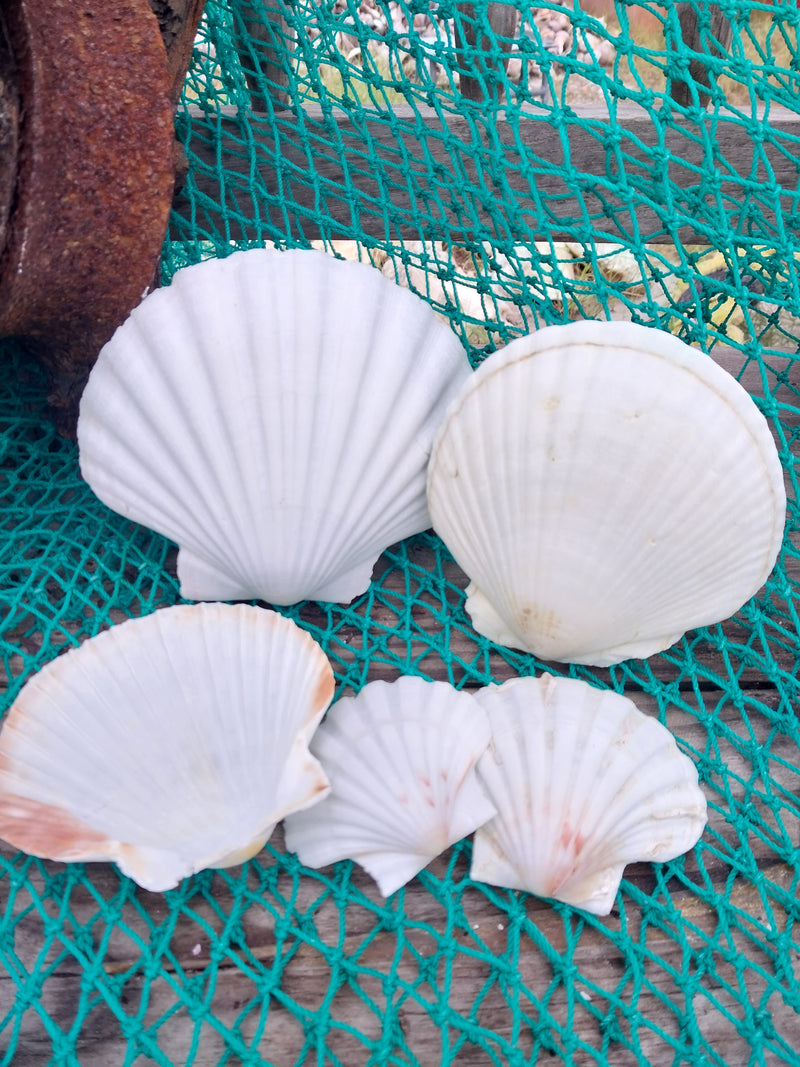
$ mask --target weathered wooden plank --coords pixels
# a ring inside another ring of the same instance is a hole
[[[496,100],[502,96],[503,77],[508,65],[508,61],[516,32],[519,14],[517,8],[512,5],[491,1],[486,4],[483,19],[476,11],[476,3],[464,2],[458,4],[458,15],[455,20],[456,37],[463,54],[459,65],[461,70],[459,88],[461,96],[472,101]],[[483,21],[490,27],[491,33],[478,32]]]
[[[420,670],[437,680],[451,680],[469,687],[516,676],[521,656],[498,648],[482,653],[467,615],[461,610],[460,590],[466,589],[467,578],[454,562],[441,565],[434,551],[420,540],[402,549],[405,565],[398,568],[392,550],[379,561],[373,574],[379,594],[360,604],[331,609],[310,603],[303,609],[302,618],[307,625],[329,635],[329,653],[337,670],[344,673],[355,664],[363,664],[370,679],[393,679],[404,669]],[[784,673],[786,686],[797,676],[797,636],[792,605],[781,601],[774,592],[768,610],[756,620],[765,626],[766,651],[741,616],[721,628],[734,644],[728,650],[705,641],[688,649],[681,643],[661,655],[624,667],[583,671],[600,684],[614,684],[623,672],[627,688],[652,688],[660,683],[678,684],[679,691],[727,689],[733,693],[748,685],[775,684],[776,668]],[[769,355],[762,364],[734,349],[717,346],[711,356],[733,375],[740,375],[743,386],[756,398],[768,398],[767,407],[775,405],[781,429],[770,419],[779,448],[785,452],[800,424],[800,357]],[[45,637],[33,614],[17,619],[13,630],[8,623],[5,638],[28,656],[38,652]],[[795,589],[800,585],[800,545],[784,553],[785,576]],[[79,632],[83,620],[75,619],[60,624],[47,638],[54,644],[67,639],[67,634]],[[23,668],[21,655],[9,661],[10,676],[17,677]],[[117,623],[128,617],[125,612],[111,609],[110,622]],[[166,560],[169,573],[176,574],[176,551]],[[787,491],[791,501],[795,493],[787,466]],[[7,684],[0,665],[0,692]],[[797,693],[789,688],[786,699],[795,699]],[[770,675],[764,669],[771,655]]]
[[[22,971],[36,967],[45,975],[39,995],[24,1016],[15,1062],[46,1062],[51,1045],[41,1013],[64,1032],[89,1008],[78,1042],[81,1067],[117,1067],[127,1050],[122,1023],[141,1017],[156,1049],[176,1063],[184,1062],[194,1037],[201,1039],[195,1067],[216,1064],[227,1046],[256,1046],[277,1067],[295,1063],[305,1040],[297,1009],[313,1019],[324,1003],[330,1026],[325,1048],[350,1065],[367,1061],[364,1046],[349,1028],[378,1040],[388,995],[400,1008],[406,1042],[424,1067],[442,1062],[444,1033],[435,1020],[438,1003],[450,1017],[449,1041],[456,1040],[470,1015],[489,1034],[514,1044],[514,1023],[521,1013],[535,1023],[540,1002],[558,1023],[593,1048],[601,1048],[609,1014],[624,1038],[634,1034],[649,1062],[662,1062],[672,1041],[681,1040],[681,1014],[688,1009],[697,1016],[700,1031],[726,1063],[745,1063],[749,1045],[737,1028],[745,1002],[765,1003],[773,1028],[788,1041],[797,1022],[791,998],[780,992],[800,976],[800,965],[781,900],[790,898],[796,875],[758,835],[749,834],[757,880],[741,870],[742,832],[722,806],[711,808],[701,867],[690,857],[682,880],[670,879],[663,912],[636,904],[654,894],[658,869],[646,863],[629,866],[624,929],[617,913],[598,921],[565,918],[544,901],[459,886],[467,870],[465,857],[446,855],[430,865],[430,875],[453,887],[452,909],[419,878],[405,890],[403,942],[380,921],[384,904],[370,878],[354,867],[348,905],[326,890],[325,877],[283,875],[268,889],[259,870],[270,867],[269,853],[262,854],[241,883],[214,877],[187,894],[176,922],[173,903],[160,894],[120,892],[124,883],[110,864],[90,865],[91,892],[79,885],[45,894],[42,877],[32,867],[28,879],[36,898],[19,889],[6,917],[7,930],[14,928],[14,957]],[[791,737],[771,739],[771,789],[796,793],[800,770]],[[744,756],[724,753],[731,798],[742,800],[740,786],[752,773]],[[709,724],[678,713],[673,725],[700,751]],[[277,966],[282,974],[276,997],[261,1003],[256,986]],[[420,962],[447,946],[452,950],[427,982],[420,982]],[[0,973],[0,1019],[13,1003],[17,983]],[[476,1065],[491,1062],[479,1046],[465,1044],[458,1064]],[[753,745],[763,747],[768,725],[751,722]],[[349,961],[351,982],[337,983],[335,961]],[[737,728],[737,712],[722,710],[717,728]],[[495,980],[513,960],[514,981]],[[690,887],[719,895],[715,907]],[[524,1026],[517,1040],[530,1050],[532,1037]],[[687,981],[703,960],[707,978]],[[270,1009],[262,1037],[256,1033],[264,1008]],[[66,867],[45,863],[52,880]],[[93,1006],[86,1001],[86,986],[97,988]],[[655,701],[642,698],[643,710],[655,712]],[[771,994],[763,975],[777,974]],[[518,936],[519,955],[508,955]],[[200,1020],[212,1011],[214,1025]],[[273,847],[283,848],[279,830]],[[387,992],[389,972],[397,979]]]
[[[602,107],[554,108],[551,114],[486,113],[466,106],[461,113],[423,107],[394,106],[390,117],[310,106],[300,111],[275,111],[274,116],[242,114],[230,107],[211,114],[190,107],[179,120],[191,130],[192,174],[197,200],[184,191],[175,198],[174,210],[238,241],[276,233],[293,239],[377,237],[384,239],[476,240],[501,229],[520,241],[535,237],[594,241],[718,243],[719,235],[748,234],[747,213],[759,215],[759,233],[769,234],[781,212],[795,216],[799,168],[800,118],[792,112],[772,107],[766,119],[700,112],[687,116],[618,105],[612,112]],[[254,170],[267,195],[254,187]]]
[[[703,59],[697,58],[690,61],[688,73],[691,81],[706,89],[695,87],[700,106],[706,106],[710,98],[709,88],[711,83],[707,60],[708,55],[720,56],[729,49],[732,39],[732,26],[729,19],[717,4],[709,4],[708,19],[708,38],[701,33],[700,13],[696,3],[676,3],[682,41],[685,47],[699,53],[705,53]],[[688,108],[693,102],[690,82],[675,76],[674,70],[670,70],[670,90],[673,100]]]
[[[250,93],[251,105],[254,110],[266,112],[275,106],[286,106],[290,99],[288,91],[289,78],[288,59],[291,53],[285,44],[294,31],[290,30],[283,0],[243,0],[234,14],[235,42]],[[240,24],[244,32],[238,33]]]

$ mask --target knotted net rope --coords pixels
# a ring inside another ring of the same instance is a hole
[[[624,692],[668,725],[697,766],[710,806],[708,828],[692,854],[664,865],[632,865],[608,919],[469,881],[469,842],[462,842],[386,902],[350,862],[306,872],[277,839],[243,869],[200,873],[164,895],[146,894],[108,865],[59,865],[0,850],[0,1064],[77,1066],[126,1064],[532,1064],[544,1058],[576,1064],[797,1063],[800,770],[798,751],[798,498],[795,462],[800,426],[798,247],[800,210],[796,167],[800,65],[794,4],[696,4],[700,48],[682,42],[678,8],[639,4],[518,6],[510,33],[494,32],[484,5],[363,1],[208,4],[176,127],[190,163],[163,252],[164,281],[181,265],[250,245],[308,246],[366,260],[429,300],[467,344],[473,359],[542,324],[584,317],[629,318],[675,332],[729,366],[756,398],[775,435],[790,497],[784,546],[767,586],[729,622],[690,633],[661,655],[607,669],[546,667]],[[80,479],[75,446],[57,436],[44,415],[46,387],[38,372],[6,345],[0,396],[0,642],[8,708],[27,678],[60,652],[113,623],[179,602],[172,544],[106,510]],[[348,606],[305,603],[282,610],[319,640],[336,669],[340,695],[374,678],[416,674],[471,688],[544,669],[535,658],[493,645],[475,633],[464,610],[464,578],[430,532],[395,546],[382,557],[368,592]],[[710,32],[716,9],[729,19],[729,42]],[[676,101],[672,85],[682,79],[688,95]]]

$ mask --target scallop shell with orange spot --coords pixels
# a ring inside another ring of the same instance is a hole
[[[303,864],[317,868],[348,858],[355,859],[376,880],[383,895],[388,897],[422,870],[433,858],[487,820],[495,811],[476,778],[475,766],[490,740],[487,718],[473,697],[446,684],[408,676],[391,683],[377,681],[366,685],[356,697],[339,699],[312,740],[312,749],[331,781],[331,793],[315,808],[289,815],[285,823],[287,847],[297,852]]]
[[[544,675],[539,678],[521,678],[477,691],[476,698],[491,719],[492,743],[479,765],[479,776],[498,813],[475,833],[471,878],[552,898],[600,915],[609,914],[626,864],[636,861],[667,861],[691,849],[702,834],[706,818],[706,803],[693,762],[680,752],[671,733],[656,720],[639,711],[632,701],[614,692],[598,690],[581,681]]]
[[[242,605],[203,604],[168,608],[112,628],[48,664],[24,686],[0,730],[0,837],[33,855],[63,861],[111,860],[146,889],[166,890],[194,871],[240,863],[259,851],[285,813],[316,803],[328,790],[327,779],[307,745],[333,694],[333,671],[319,646],[295,624],[273,612]]]

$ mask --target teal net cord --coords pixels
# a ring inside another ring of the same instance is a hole
[[[666,864],[629,866],[612,914],[605,919],[469,880],[470,843],[462,842],[386,902],[353,863],[307,872],[276,839],[244,868],[198,874],[167,894],[147,894],[109,865],[62,865],[0,849],[0,1065],[340,1064],[348,1067],[419,1064],[759,1064],[798,1063],[800,798],[797,450],[800,436],[799,172],[797,130],[782,118],[798,111],[800,71],[795,4],[696,4],[708,86],[691,80],[687,104],[670,95],[675,70],[687,77],[699,52],[681,44],[678,9],[631,3],[578,6],[519,6],[512,36],[495,35],[480,5],[329,2],[207,5],[176,126],[190,165],[162,254],[164,282],[182,265],[252,245],[317,246],[369,262],[428,300],[468,345],[473,362],[536,326],[580,318],[627,318],[677,333],[727,366],[756,398],[775,436],[788,485],[784,546],[767,585],[731,620],[686,635],[664,654],[604,670],[550,664],[492,644],[474,632],[464,609],[464,577],[431,532],[394,546],[381,558],[368,592],[347,606],[306,603],[281,609],[321,642],[336,671],[339,694],[356,691],[373,678],[415,674],[469,688],[547,669],[622,691],[667,725],[696,764],[709,804],[709,825],[691,854]],[[0,387],[0,648],[7,681],[3,711],[41,665],[113,623],[177,603],[174,544],[107,511],[80,478],[75,445],[59,437],[47,418],[44,376],[6,343]],[[546,119],[560,146],[558,158],[545,158],[524,138],[530,117]],[[717,6],[730,18],[730,43],[716,45],[708,26]],[[603,162],[589,171],[572,147],[582,139]],[[726,147],[738,137],[752,146],[745,162]],[[674,158],[675,136],[685,140],[685,155]],[[466,98],[471,77],[483,96]]]

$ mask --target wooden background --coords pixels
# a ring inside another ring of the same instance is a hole
[[[0,972],[0,1065],[103,1067],[134,1064],[274,1064],[315,1063],[368,1064],[369,1053],[353,1031],[379,1042],[384,1018],[396,1020],[406,1046],[423,1067],[517,1063],[558,1060],[578,1064],[680,1063],[683,1047],[695,1049],[697,1064],[798,1063],[800,947],[797,937],[800,762],[792,703],[796,698],[799,639],[793,605],[779,599],[797,587],[800,546],[792,530],[784,555],[786,583],[772,595],[778,625],[767,633],[780,671],[768,675],[750,615],[721,627],[733,642],[692,641],[628,669],[589,672],[600,685],[620,683],[644,711],[655,715],[666,702],[666,722],[700,766],[711,807],[702,845],[682,864],[629,866],[621,908],[602,921],[530,897],[464,884],[469,861],[462,846],[452,850],[387,904],[358,868],[301,874],[283,853],[281,835],[242,872],[199,874],[171,894],[147,894],[103,864],[80,869],[19,856],[0,845],[7,876],[0,880],[0,944],[9,969]],[[694,180],[710,138],[717,138],[733,188],[752,168],[753,140],[767,123],[778,147],[767,148],[770,177],[785,198],[773,211],[796,199],[800,126],[796,114],[774,110],[750,128],[695,115],[697,130],[670,129],[665,167],[679,181]],[[242,156],[239,116],[225,109],[217,117],[190,110],[198,167],[194,194],[178,194],[177,215],[213,228],[250,180],[250,157]],[[275,196],[294,167],[293,202],[300,209],[285,236],[309,238],[315,200],[291,114],[253,117],[258,171]],[[575,127],[572,166],[603,177],[608,133],[621,130],[635,170],[636,153],[661,141],[650,115],[621,107],[615,113],[587,112],[588,128]],[[449,676],[443,660],[422,636],[439,631],[454,587],[464,587],[465,577],[450,564],[435,592],[418,596],[413,629],[393,637],[393,648],[434,679]],[[800,419],[798,361],[789,353],[768,376],[791,500],[796,497],[793,465]],[[547,122],[531,116],[518,129],[499,123],[496,142],[513,161],[517,135],[552,165],[535,179],[547,194],[563,193],[563,141]],[[499,682],[515,675],[518,659],[499,650],[479,654],[466,628],[451,627],[448,650],[458,684],[486,674]],[[364,628],[343,621],[336,634],[339,663],[369,659],[369,678],[396,677],[397,667],[362,645]],[[469,145],[474,128],[455,115],[441,134],[436,162],[445,185],[458,187],[452,146]],[[669,235],[656,211],[628,205],[644,241],[703,238],[691,217]],[[393,210],[407,211],[402,178],[439,115],[429,113],[396,159]],[[408,595],[409,571],[396,568],[391,552],[377,565],[376,581],[399,602]],[[321,152],[314,162],[320,180],[332,188],[345,180],[342,154]],[[387,595],[371,609],[375,630],[396,631],[399,617]],[[352,235],[350,204],[329,197],[334,237]],[[413,542],[404,556],[421,574],[439,567],[426,543]],[[362,133],[343,115],[339,123],[341,143],[355,153]],[[366,200],[383,192],[366,166],[354,186]],[[383,125],[369,131],[386,160],[397,150]],[[749,364],[743,383],[757,397],[765,390],[758,363]],[[382,215],[359,216],[359,231],[384,237]],[[734,372],[742,365],[741,352],[717,349],[713,356]],[[528,177],[519,169],[509,175],[510,188],[524,194]],[[429,236],[399,221],[392,238]],[[559,239],[559,220],[541,219],[542,234]],[[233,240],[259,235],[245,217]],[[267,997],[259,994],[274,971],[280,980]],[[217,174],[221,152],[229,175],[224,189]],[[613,222],[596,240],[620,238]],[[309,605],[304,621],[325,624]],[[571,219],[568,199],[559,206],[565,223]],[[431,237],[442,221],[430,219]]]
[[[710,804],[709,823],[699,849],[682,864],[629,866],[621,908],[601,920],[527,896],[466,884],[468,858],[458,845],[387,903],[359,868],[303,873],[283,854],[280,830],[269,849],[240,872],[202,873],[167,895],[146,893],[104,864],[75,868],[1,852],[10,875],[0,882],[0,936],[14,966],[0,977],[0,1019],[22,1006],[12,1061],[2,1060],[13,1029],[0,1030],[0,1063],[32,1065],[60,1062],[99,1067],[128,1063],[246,1063],[249,1047],[275,1067],[316,1060],[317,1051],[348,1066],[405,1060],[373,1058],[353,1031],[378,1042],[386,1013],[400,1028],[406,1046],[424,1067],[447,1062],[454,1044],[468,1036],[453,1062],[466,1065],[514,1062],[510,1049],[532,1056],[538,1038],[549,1056],[571,1063],[672,1063],[677,1047],[711,1048],[721,1064],[744,1065],[773,1035],[790,1044],[798,1030],[799,945],[794,930],[798,873],[767,833],[741,833],[770,817],[763,787],[797,798],[800,778],[796,727],[775,728],[796,685],[798,642],[770,647],[788,682],[769,680],[756,654],[736,656],[746,642],[747,622],[737,619],[723,625],[734,650],[704,640],[631,665],[624,690],[646,713],[657,714],[668,693],[666,722],[700,766]],[[794,360],[770,361],[782,383],[772,390],[783,433],[792,440],[800,422],[794,390],[800,386]],[[516,675],[515,658],[498,648],[455,681],[488,673],[497,682]],[[475,662],[476,645],[467,628],[453,627],[448,644],[455,670]],[[389,552],[375,570],[383,592],[407,597],[409,576],[394,566]],[[435,634],[443,603],[435,592],[415,606],[415,623]],[[398,618],[385,594],[370,607],[373,630],[397,630]],[[798,846],[800,807],[783,799],[779,812],[784,836]],[[414,568],[433,573],[438,564],[424,542],[407,548]],[[363,628],[344,625],[337,635],[337,655],[364,638]],[[448,678],[444,662],[433,652],[420,667],[432,678]],[[76,1052],[59,1062],[52,1033],[70,1034],[79,1018],[84,1024],[62,1041]],[[757,397],[764,391],[757,362],[745,371],[744,383]],[[367,677],[396,678],[398,670],[375,656]],[[784,554],[788,579],[796,584],[798,546],[793,542]],[[740,352],[718,349],[717,359],[733,371],[742,364]],[[600,684],[620,682],[619,670],[589,671]],[[270,997],[258,996],[274,967],[281,976]],[[466,578],[450,563],[442,577],[461,588]],[[426,651],[420,638],[406,645],[410,660]],[[760,1006],[761,1034],[747,1028]],[[316,607],[309,604],[305,621],[313,625]],[[794,494],[790,461],[786,489]]]

